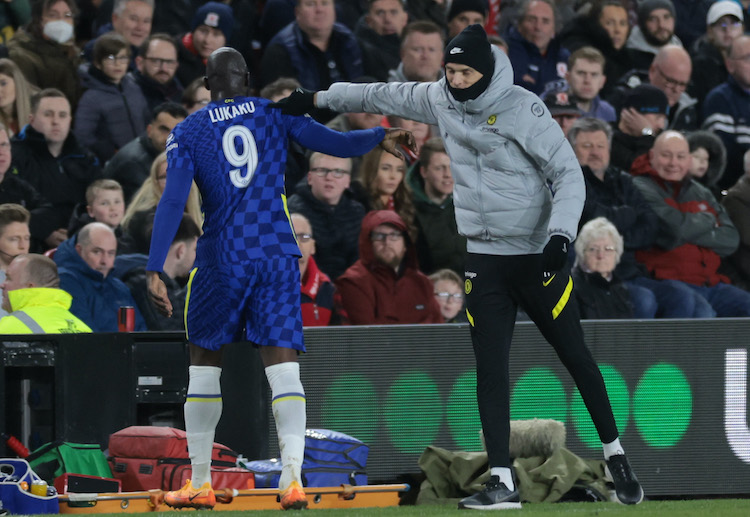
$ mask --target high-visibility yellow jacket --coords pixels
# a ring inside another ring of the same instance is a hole
[[[7,316],[0,318],[0,334],[59,334],[92,332],[89,326],[75,316],[69,311],[72,301],[71,295],[65,291],[57,288],[24,288],[8,292],[8,297],[12,311]]]

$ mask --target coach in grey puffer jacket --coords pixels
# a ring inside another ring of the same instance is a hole
[[[585,185],[582,173],[573,151],[542,101],[533,93],[513,84],[513,71],[507,56],[493,46],[495,70],[487,90],[473,100],[458,103],[448,91],[445,78],[431,83],[415,83],[332,84],[328,90],[317,93],[316,105],[342,112],[398,113],[402,117],[438,126],[448,152],[455,181],[454,198],[459,233],[468,238],[468,252],[475,253],[514,255],[540,253],[550,235],[562,235],[574,241],[585,198]]]
[[[488,454],[490,478],[482,491],[459,501],[458,508],[479,509],[521,508],[520,496],[512,474],[509,448],[510,412],[510,349],[517,308],[523,308],[558,354],[582,396],[601,441],[619,502],[633,505],[643,500],[643,491],[625,456],[603,378],[585,342],[576,303],[569,303],[574,286],[566,265],[568,246],[574,239],[586,195],[583,175],[573,151],[542,101],[534,94],[512,85],[513,71],[506,55],[490,45],[480,25],[470,25],[449,43],[444,54],[446,77],[433,83],[396,83],[363,85],[335,84],[326,91],[314,93],[298,91],[276,105],[289,114],[310,108],[312,104],[346,112],[390,113],[438,126],[451,162],[454,179],[454,199],[458,231],[468,239],[465,278],[466,309],[477,367],[477,402]]]

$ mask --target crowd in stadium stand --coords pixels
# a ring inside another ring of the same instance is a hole
[[[750,317],[750,39],[745,26],[750,0],[383,0],[7,0],[0,4],[0,282],[14,257],[26,253],[46,254],[59,265],[61,288],[73,295],[71,311],[93,330],[115,330],[118,305],[136,305],[136,329],[173,330],[182,328],[182,316],[158,317],[145,294],[145,266],[155,209],[167,180],[165,145],[171,129],[211,100],[202,80],[208,55],[225,45],[241,51],[251,70],[251,94],[278,101],[298,87],[321,91],[336,82],[439,81],[444,78],[443,55],[445,44],[470,24],[482,24],[490,41],[509,56],[515,84],[536,93],[566,135],[582,168],[587,194],[578,240],[570,251],[570,265],[583,318]],[[418,152],[404,148],[401,160],[377,148],[365,156],[345,159],[313,153],[290,141],[285,185],[288,202],[300,243],[304,325],[375,324],[467,321],[462,308],[465,240],[456,230],[450,160],[436,127],[403,118],[317,109],[310,115],[340,132],[379,126],[408,128],[416,137]],[[181,306],[203,220],[195,184],[165,269],[173,305]]]

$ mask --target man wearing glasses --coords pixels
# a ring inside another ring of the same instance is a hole
[[[610,101],[617,107],[621,106],[624,99],[634,87],[644,84],[654,85],[667,96],[669,111],[665,129],[674,129],[682,131],[689,131],[698,129],[699,125],[698,121],[697,100],[686,92],[690,82],[693,67],[690,55],[682,46],[669,44],[660,48],[647,71],[632,71],[619,81],[620,85]],[[656,128],[650,128],[656,132]]]
[[[354,325],[442,323],[443,319],[438,303],[435,298],[432,281],[418,269],[415,245],[408,236],[406,224],[396,212],[391,210],[376,210],[368,213],[363,220],[359,239],[360,257],[336,282],[343,318]]]
[[[175,41],[168,33],[157,33],[148,37],[139,48],[135,61],[135,70],[131,72],[132,75],[147,101],[150,111],[164,102],[180,102],[184,88],[175,75],[178,69],[177,48]]]
[[[727,149],[728,162],[724,174],[717,184],[723,189],[731,187],[743,174],[743,157],[746,151],[750,150],[750,75],[750,36],[744,35],[734,40],[728,52],[726,63],[729,73],[728,80],[712,90],[705,100],[703,108],[704,128],[714,131],[722,140]]]
[[[316,243],[315,259],[319,268],[333,280],[340,275],[359,258],[358,240],[362,221],[366,211],[363,205],[355,199],[350,189],[352,158],[340,158],[316,152],[310,156],[306,184],[298,184],[295,192],[288,200],[289,211],[302,213],[311,224]]]

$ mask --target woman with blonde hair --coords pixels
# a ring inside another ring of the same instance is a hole
[[[20,69],[14,62],[7,58],[0,58],[0,121],[9,130],[10,136],[16,135],[27,122],[31,113],[30,104],[30,97],[40,90],[28,82]]]
[[[400,159],[378,147],[363,156],[359,171],[359,180],[355,180],[362,185],[358,197],[363,203],[368,212],[375,210],[393,210],[400,216],[407,225],[412,242],[416,242],[417,231],[415,223],[416,211],[411,190],[405,181],[407,166],[405,158]]]
[[[149,176],[135,194],[126,210],[123,220],[122,225],[134,239],[137,252],[147,254],[149,253],[151,236],[156,208],[165,188],[167,176],[167,157],[165,151],[155,158],[150,169]],[[201,209],[199,192],[196,184],[193,182],[184,211],[195,221],[199,228],[202,228],[203,220]]]

